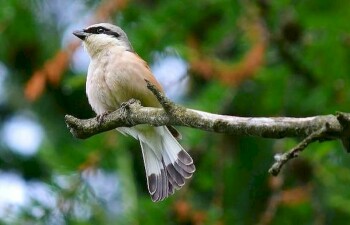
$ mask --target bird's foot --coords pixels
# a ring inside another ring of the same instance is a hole
[[[128,102],[123,102],[120,107],[122,110],[128,110],[132,104],[136,103],[137,102],[139,101],[133,98],[127,101]]]
[[[103,123],[106,116],[112,112],[110,111],[106,111],[101,114],[97,115],[96,119],[98,122],[100,126],[102,123]]]
[[[132,98],[133,99],[128,100],[127,102],[123,102],[120,106],[120,110],[121,114],[128,123],[133,124],[132,120],[129,117],[131,110],[132,105],[136,104],[141,105],[140,101]]]
[[[120,110],[121,110],[123,114],[127,115],[129,112],[131,107],[131,105],[136,104],[137,104],[141,105],[140,101],[136,99],[132,99],[134,98],[131,99],[126,102],[123,102],[120,106]]]

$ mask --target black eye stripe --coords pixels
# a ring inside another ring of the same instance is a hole
[[[109,31],[109,30],[103,27],[91,27],[89,28],[84,30],[84,32],[89,33],[95,34],[104,33],[107,31]]]
[[[110,30],[104,27],[98,26],[100,27],[91,27],[87,29],[84,30],[84,32],[94,34],[101,34],[101,33],[105,34],[110,35],[117,38],[120,37],[120,34],[116,32]]]
[[[105,31],[105,34],[113,36],[117,38],[121,36],[120,35],[119,33],[108,30],[109,31]]]

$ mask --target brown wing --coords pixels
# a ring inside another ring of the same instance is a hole
[[[156,107],[161,107],[160,103],[151,91],[147,87],[146,79],[152,83],[160,92],[164,93],[163,88],[155,78],[152,73],[150,68],[144,60],[135,53],[131,52],[124,52],[122,57],[118,57],[115,70],[118,71],[118,75],[113,77],[113,79],[108,82],[112,90],[120,89],[121,85],[123,91],[119,92],[117,98],[119,99],[119,103],[125,102],[132,98],[140,100],[143,106]],[[171,133],[176,139],[181,139],[182,137],[180,133],[172,126],[166,126]],[[114,88],[112,84],[115,84]]]
[[[134,71],[129,75],[133,77],[133,85],[132,98],[139,99],[143,106],[162,107],[151,91],[147,89],[146,82],[143,80],[146,79],[156,86],[158,90],[164,93],[163,89],[152,73],[147,63],[140,57],[135,53],[127,52],[124,58],[128,59],[128,62],[139,62],[137,63],[133,63],[131,71]],[[179,140],[183,136],[172,126],[167,126],[168,129],[175,138]]]
[[[116,54],[115,63],[106,65],[112,67],[105,70],[107,71],[111,71],[110,75],[105,76],[106,82],[108,86],[112,93],[116,103],[120,105],[123,102],[125,102],[133,98],[140,100],[143,106],[156,107],[162,107],[158,101],[151,91],[147,87],[146,79],[156,86],[159,91],[163,92],[163,89],[157,80],[156,80],[146,62],[133,52],[126,51],[122,53]]]
[[[145,67],[147,71],[145,71],[145,79],[149,80],[152,84],[156,86],[158,90],[164,93],[164,91],[161,85],[160,84],[155,78],[152,72],[151,71],[150,67],[148,65],[140,56],[135,53],[134,52],[134,57],[137,58],[138,61],[142,62],[143,66]]]
[[[147,88],[147,84],[145,80],[145,79],[151,82],[160,92],[164,93],[162,86],[160,84],[155,78],[146,62],[136,54],[134,53],[128,52],[127,56],[129,59],[129,57],[135,62],[139,62],[136,64],[134,64],[132,69],[130,70],[134,72],[133,73],[129,75],[132,76],[132,80],[134,81],[132,92],[134,96],[132,97],[140,100],[143,106],[157,107],[161,107],[160,103],[158,101],[152,92]]]

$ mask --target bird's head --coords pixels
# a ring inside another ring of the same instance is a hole
[[[107,50],[113,47],[119,47],[129,51],[133,50],[125,32],[119,27],[108,23],[98,23],[100,24],[95,24],[88,27],[82,30],[76,31],[72,33],[82,40],[85,47],[91,57],[97,54]]]

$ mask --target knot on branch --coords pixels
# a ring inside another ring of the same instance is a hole
[[[338,120],[342,127],[342,131],[340,137],[339,137],[343,145],[343,146],[348,153],[350,152],[350,113],[337,112],[336,115]]]

